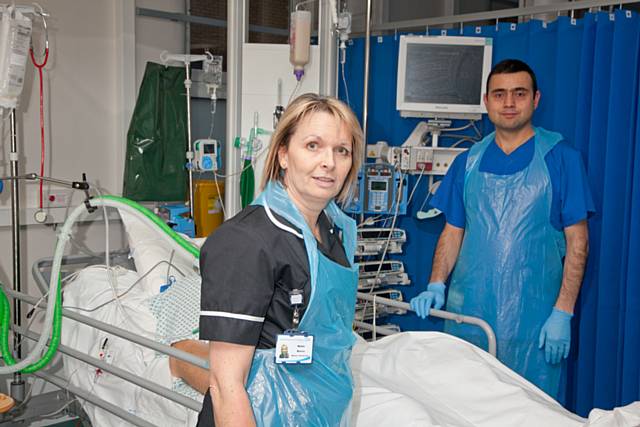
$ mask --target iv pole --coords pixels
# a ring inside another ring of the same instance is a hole
[[[10,120],[10,136],[11,140],[9,157],[10,163],[11,189],[12,246],[13,270],[13,289],[18,292],[21,292],[21,270],[20,257],[21,253],[20,234],[20,208],[18,175],[19,169],[19,160],[17,130],[15,103],[10,110],[9,116]],[[23,401],[25,397],[25,383],[20,372],[16,371],[13,376],[13,380],[10,385],[10,392],[12,397],[19,402]],[[33,6],[17,6],[12,6],[18,11],[24,14],[40,15],[43,19],[47,15],[42,8],[37,12]],[[19,327],[21,324],[21,303],[18,299],[14,299],[13,306],[13,323]],[[17,359],[21,359],[21,334],[14,333],[13,341],[15,355]],[[31,36],[31,25],[29,24],[28,33],[29,40]],[[24,37],[26,33],[22,32],[20,36]],[[0,11],[4,11],[1,7]]]
[[[191,91],[192,81],[190,77],[191,67],[191,62],[201,62],[199,61],[213,62],[213,57],[209,52],[205,55],[196,55],[170,54],[166,51],[161,53],[160,58],[164,66],[169,62],[180,62],[184,64],[186,73],[184,84],[186,91],[187,119],[187,149],[186,156],[188,168],[189,200],[190,218],[194,219],[194,196],[193,173],[193,161],[194,157],[192,136],[191,131]]]
[[[11,188],[12,239],[13,265],[13,285],[15,291],[21,292],[20,257],[20,227],[19,204],[19,183],[17,179],[11,179]],[[11,177],[16,178],[18,175],[18,159],[16,113],[15,107],[10,113],[11,150],[10,151]],[[11,390],[11,394],[16,401],[23,401],[25,396],[24,389],[25,384],[19,371],[14,373],[13,380],[10,385]],[[15,325],[21,326],[21,302],[15,298],[13,303],[14,307],[13,320]],[[15,332],[14,337],[14,350],[16,358],[21,360],[21,336]]]
[[[19,204],[19,188],[17,180],[12,180],[11,191],[11,205],[12,227],[13,289],[19,292],[21,291],[20,258],[20,227]],[[18,175],[18,163],[19,159],[17,135],[16,110],[14,104],[10,110],[9,116],[10,120],[10,139],[11,137],[9,160],[10,158],[10,175],[13,177]],[[20,401],[24,400],[25,394],[25,384],[19,371],[13,373],[13,380],[10,385],[10,392],[16,401]],[[20,326],[21,322],[21,304],[19,300],[15,299],[13,303],[13,320],[15,325]],[[14,344],[14,351],[17,358],[21,359],[21,336],[16,333],[13,338]],[[18,11],[25,13],[34,13],[33,8],[26,8],[18,6]],[[31,26],[29,25],[28,37],[31,38]]]

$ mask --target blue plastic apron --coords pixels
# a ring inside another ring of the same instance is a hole
[[[497,175],[479,171],[482,156],[496,135],[492,133],[470,149],[465,171],[464,200],[466,219],[465,233],[459,257],[449,287],[447,311],[484,318],[495,330],[497,341],[497,357],[506,365],[535,384],[553,397],[557,396],[562,364],[552,365],[546,363],[543,350],[538,349],[539,333],[557,299],[562,279],[562,261],[565,251],[564,233],[555,229],[550,222],[552,192],[548,169],[544,160],[546,154],[562,139],[561,135],[535,127],[535,153],[528,167],[512,175]],[[472,326],[446,322],[444,330],[486,349],[486,340],[480,329]]]
[[[271,183],[254,203],[265,207],[266,213],[275,212],[302,231],[309,262],[311,281],[311,293],[307,307],[298,329],[314,335],[313,361],[311,365],[289,365],[275,364],[274,349],[256,350],[247,385],[247,389],[258,426],[335,426],[348,425],[353,387],[350,364],[351,350],[355,340],[352,330],[356,299],[358,267],[352,263],[356,245],[356,226],[354,220],[345,215],[334,202],[330,203],[325,211],[334,224],[342,230],[344,249],[352,267],[346,268],[330,260],[318,251],[316,240],[300,213],[279,183]],[[278,227],[277,220],[271,218]]]

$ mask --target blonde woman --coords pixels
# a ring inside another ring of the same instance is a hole
[[[353,263],[356,241],[356,223],[341,211],[334,201],[346,200],[356,179],[364,148],[361,128],[352,111],[341,102],[333,98],[307,94],[299,97],[288,106],[273,136],[266,163],[262,193],[253,204],[225,223],[208,238],[202,249],[200,260],[202,279],[200,338],[209,342],[209,385],[199,419],[198,426],[248,426],[257,425],[280,426],[341,425],[348,419],[353,386],[349,362],[353,341],[352,327],[357,287],[357,266]],[[288,347],[288,353],[274,352],[284,344]]]

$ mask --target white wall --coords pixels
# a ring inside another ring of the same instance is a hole
[[[255,44],[245,43],[243,47],[242,64],[242,109],[241,120],[242,136],[247,138],[254,123],[254,115],[258,113],[258,127],[273,132],[273,113],[278,101],[278,79],[282,80],[282,97],[281,101],[285,107],[294,91],[297,83],[292,66],[289,61],[289,45],[271,44]],[[293,97],[310,92],[318,93],[319,87],[319,46],[311,46],[310,62],[305,66],[305,74]],[[254,171],[256,184],[255,191],[258,195],[270,137],[261,137],[262,146],[254,166]]]
[[[89,180],[111,193],[120,193],[125,144],[124,137],[127,105],[132,105],[131,101],[125,102],[125,79],[132,79],[124,74],[124,38],[132,39],[133,27],[125,28],[123,24],[126,0],[100,1],[44,0],[39,3],[52,15],[48,20],[50,49],[49,61],[45,69],[46,154],[45,175],[65,180],[79,180],[82,172],[86,172]],[[29,65],[24,89],[17,114],[20,164],[19,173],[38,172],[40,157],[38,76],[33,66]],[[56,236],[50,225],[27,225],[21,229],[21,247],[23,289],[37,295],[36,287],[31,282],[30,267],[35,260],[52,254]],[[12,284],[11,230],[9,226],[10,190],[7,185],[0,197],[0,273],[0,282]],[[38,200],[37,184],[22,182],[20,186],[21,220],[22,224],[33,224],[33,216]],[[84,244],[98,251],[104,244],[103,226],[99,224],[90,224],[80,232]],[[9,175],[9,140],[7,125],[1,141],[0,174]],[[122,234],[119,226],[114,224],[112,235],[112,247],[122,247]],[[70,191],[69,205],[73,207],[82,202],[84,194]],[[51,218],[60,221],[65,218],[66,208],[55,209]],[[36,46],[40,45],[37,40],[43,36],[41,24],[36,21],[34,35]],[[45,185],[45,197],[51,191],[60,191],[61,187]]]
[[[126,86],[133,87],[126,75],[125,40],[132,40],[133,28],[123,17],[128,7],[126,0],[114,0],[108,1],[40,0],[40,4],[52,15],[48,20],[50,51],[49,60],[44,72],[45,102],[46,154],[45,175],[65,180],[79,180],[82,172],[86,172],[89,180],[111,193],[120,193],[124,153],[124,138],[127,110],[133,104],[126,99]],[[40,149],[38,74],[29,63],[24,89],[17,112],[19,151],[19,174],[39,171]],[[32,295],[41,295],[31,276],[31,266],[38,259],[52,255],[56,239],[55,228],[51,225],[25,225],[20,229],[22,290]],[[11,287],[13,281],[12,234],[9,226],[10,190],[7,185],[0,197],[0,281]],[[97,252],[105,250],[104,223],[97,221],[77,226],[73,237],[81,244]],[[21,220],[22,224],[33,224],[33,214],[38,202],[37,183],[20,182]],[[0,140],[0,175],[9,175],[9,130],[7,121]],[[123,247],[122,229],[117,222],[112,224],[109,240],[112,248]],[[36,21],[34,34],[35,46],[42,46],[42,25]],[[56,221],[64,220],[66,208],[57,208],[49,217]],[[83,195],[74,193],[69,199],[69,205],[74,206],[82,201]],[[60,191],[60,187],[45,186],[45,198],[51,190]]]
[[[79,180],[83,172],[105,192],[121,194],[127,131],[146,60],[158,60],[161,51],[182,52],[184,44],[184,25],[159,19],[135,16],[135,6],[153,8],[173,12],[183,12],[183,1],[177,0],[131,2],[127,0],[43,0],[39,2],[51,16],[48,20],[50,55],[44,74],[46,147],[45,175],[65,180]],[[29,64],[18,112],[19,174],[38,172],[40,156],[38,75]],[[36,259],[52,254],[55,238],[50,226],[34,225],[33,215],[38,205],[38,186],[35,182],[20,183],[21,218],[23,247],[21,253],[23,261],[23,280],[29,281],[31,264]],[[10,190],[8,181],[0,199],[0,282],[12,283],[12,269],[10,215]],[[10,145],[8,121],[5,121],[0,146],[0,175],[7,176],[10,172],[9,155]],[[101,225],[91,225],[83,235],[87,245],[99,250],[105,242]],[[84,199],[83,193],[45,184],[45,209],[50,191],[68,193],[68,206],[74,207]],[[69,208],[51,208],[48,223],[62,222]],[[44,36],[39,22],[34,22],[34,36],[36,47]],[[112,229],[112,235],[122,235],[117,222]],[[121,248],[121,236],[113,243]],[[26,282],[27,290],[36,290]]]
[[[47,146],[45,175],[71,180],[79,180],[81,172],[87,172],[89,178],[111,192],[117,191],[117,171],[123,167],[116,163],[118,150],[114,150],[115,141],[121,137],[118,130],[122,101],[119,90],[122,82],[115,66],[117,57],[121,55],[116,42],[116,1],[101,1],[45,0],[40,4],[53,15],[49,20],[50,58],[45,70],[45,98]],[[20,168],[22,172],[38,171],[40,155],[38,78],[33,66],[29,64],[19,108],[17,113],[19,134]],[[29,183],[21,196],[25,206],[36,207],[37,198],[36,183]],[[0,169],[3,175],[9,172],[7,153],[9,148],[9,140],[5,137],[3,141],[3,159]],[[7,206],[9,193],[5,192],[1,197],[2,207]],[[36,30],[33,37],[42,37],[42,31]],[[41,28],[40,24],[35,22],[36,28]]]
[[[38,0],[44,9],[52,15],[48,20],[50,47],[49,61],[45,69],[46,155],[45,175],[66,180],[79,180],[82,172],[86,172],[90,181],[95,182],[108,193],[121,194],[127,131],[146,61],[158,60],[160,51],[182,52],[184,44],[183,24],[135,16],[135,6],[183,13],[184,2],[180,0],[153,1],[107,0]],[[53,223],[63,221],[68,213],[66,208],[50,209],[50,225],[34,224],[33,217],[38,201],[37,184],[22,182],[20,186],[21,208],[21,266],[22,290],[32,295],[41,296],[31,274],[31,267],[36,260],[53,255],[56,235]],[[40,155],[38,75],[29,64],[25,85],[17,115],[19,136],[19,173],[38,172]],[[10,287],[13,281],[10,217],[10,190],[8,182],[0,196],[0,281]],[[99,219],[81,224],[74,229],[74,239],[95,252],[105,251],[105,227],[99,215],[93,215]],[[7,120],[0,137],[0,176],[10,175],[9,157],[10,143]],[[115,250],[126,245],[121,225],[118,220],[110,222],[110,247]],[[74,192],[68,203],[72,208],[83,201],[84,195]],[[34,37],[42,37],[41,23],[35,22]],[[50,190],[60,192],[60,187],[45,186],[45,199]],[[78,253],[76,248],[67,252]]]

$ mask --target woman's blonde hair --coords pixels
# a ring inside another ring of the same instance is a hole
[[[270,181],[278,181],[284,184],[283,171],[280,165],[278,154],[281,147],[288,148],[291,137],[297,129],[298,124],[311,115],[320,112],[328,113],[347,126],[351,134],[352,140],[352,163],[342,188],[336,198],[339,202],[344,203],[349,200],[353,186],[357,179],[357,174],[362,162],[364,147],[363,132],[355,115],[349,107],[336,98],[317,95],[312,93],[308,93],[300,96],[288,105],[276,128],[271,140],[261,184],[262,190]]]

